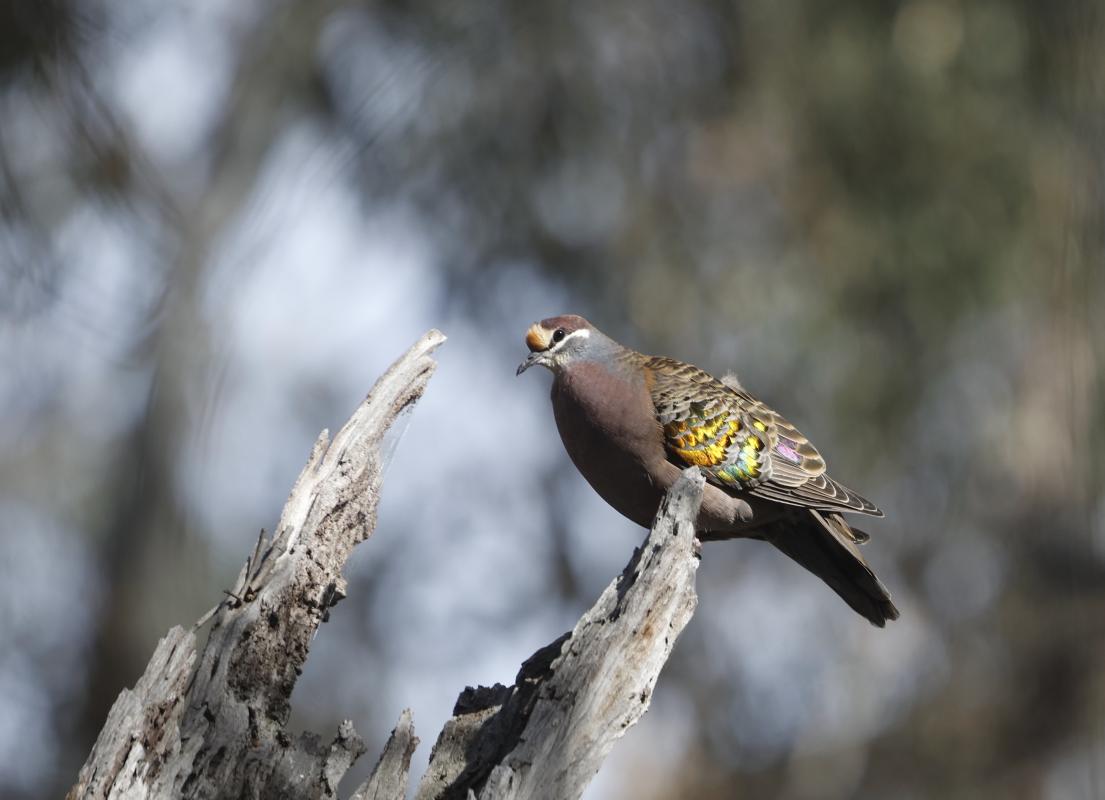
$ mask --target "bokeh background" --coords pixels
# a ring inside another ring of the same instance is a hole
[[[371,744],[351,780],[365,775],[402,708],[411,706],[421,738],[415,773],[464,685],[510,681],[523,658],[567,629],[629,558],[643,533],[603,506],[570,466],[554,432],[544,374],[514,378],[526,325],[548,315],[577,311],[626,344],[739,374],[747,387],[793,419],[828,455],[834,474],[884,507],[866,552],[901,606],[902,620],[881,631],[869,627],[819,582],[759,542],[707,545],[700,573],[700,608],[661,679],[651,711],[614,751],[588,798],[1105,798],[1105,427],[1101,372],[1105,348],[1105,7],[1095,0],[922,0],[840,3],[732,0],[422,0],[410,3],[343,0],[4,0],[0,15],[0,796],[59,797],[72,782],[117,692],[135,682],[161,634],[201,616],[231,583],[261,527],[271,527],[319,429],[340,426],[386,365],[431,325],[451,337],[388,470],[377,533],[350,563],[351,592],[321,632],[294,697],[295,725],[327,734],[349,717]]]

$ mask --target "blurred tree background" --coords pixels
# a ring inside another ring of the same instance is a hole
[[[1105,421],[1100,368],[1105,350],[1105,7],[1093,0],[918,0],[844,3],[694,0],[577,2],[278,0],[2,0],[0,17],[0,796],[57,797],[70,785],[118,691],[134,683],[160,635],[201,615],[231,582],[261,526],[271,526],[318,430],[341,425],[383,367],[430,325],[450,334],[436,377],[392,460],[376,535],[353,560],[350,598],[333,612],[293,698],[297,724],[328,733],[348,715],[377,752],[402,707],[411,705],[422,741],[415,772],[464,684],[510,682],[521,660],[568,628],[622,565],[643,534],[604,506],[570,467],[553,430],[544,377],[513,378],[527,324],[554,313],[580,312],[628,345],[740,374],[745,385],[789,416],[827,452],[834,474],[888,511],[866,552],[901,605],[902,619],[882,632],[868,627],[818,582],[758,542],[708,545],[700,575],[701,606],[660,682],[651,714],[621,743],[589,792],[590,798],[1105,797]]]

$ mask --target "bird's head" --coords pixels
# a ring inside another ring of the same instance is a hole
[[[601,334],[585,319],[577,315],[563,315],[545,319],[533,324],[526,333],[525,342],[531,353],[517,368],[518,375],[534,365],[543,366],[555,373],[562,369],[574,360],[585,356],[596,343]]]

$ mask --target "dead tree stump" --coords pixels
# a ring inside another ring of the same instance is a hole
[[[316,632],[332,606],[345,596],[344,566],[354,546],[368,539],[374,528],[382,474],[383,442],[394,422],[420,399],[437,364],[431,354],[446,338],[431,330],[390,367],[332,442],[323,430],[292,490],[272,540],[259,539],[227,598],[188,631],[176,626],[161,640],[138,684],[118,697],[68,798],[336,798],[339,781],[366,746],[346,720],[328,741],[310,733],[292,737],[287,730],[290,698]],[[574,798],[580,796],[615,742],[647,710],[658,675],[695,607],[696,550],[693,525],[701,498],[703,479],[692,469],[672,488],[645,543],[574,629],[526,660],[513,687],[465,688],[439,737],[416,794],[419,800],[442,798]],[[409,711],[403,713],[371,776],[351,796],[356,800],[404,800],[411,758],[417,743]],[[201,652],[194,631],[213,616],[212,626]]]

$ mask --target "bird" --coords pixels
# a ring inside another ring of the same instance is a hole
[[[765,540],[824,581],[855,611],[879,628],[900,616],[890,594],[857,549],[871,537],[844,520],[845,513],[882,517],[883,513],[874,503],[827,475],[825,460],[811,442],[780,414],[748,393],[732,375],[719,379],[695,366],[667,357],[645,355],[619,344],[578,314],[549,317],[531,325],[524,336],[529,354],[516,370],[517,376],[538,365],[552,372],[551,400],[556,426],[570,460],[599,496],[625,517],[646,528],[651,526],[662,498],[686,467],[699,467],[706,481],[695,527],[700,541],[748,538]]]

